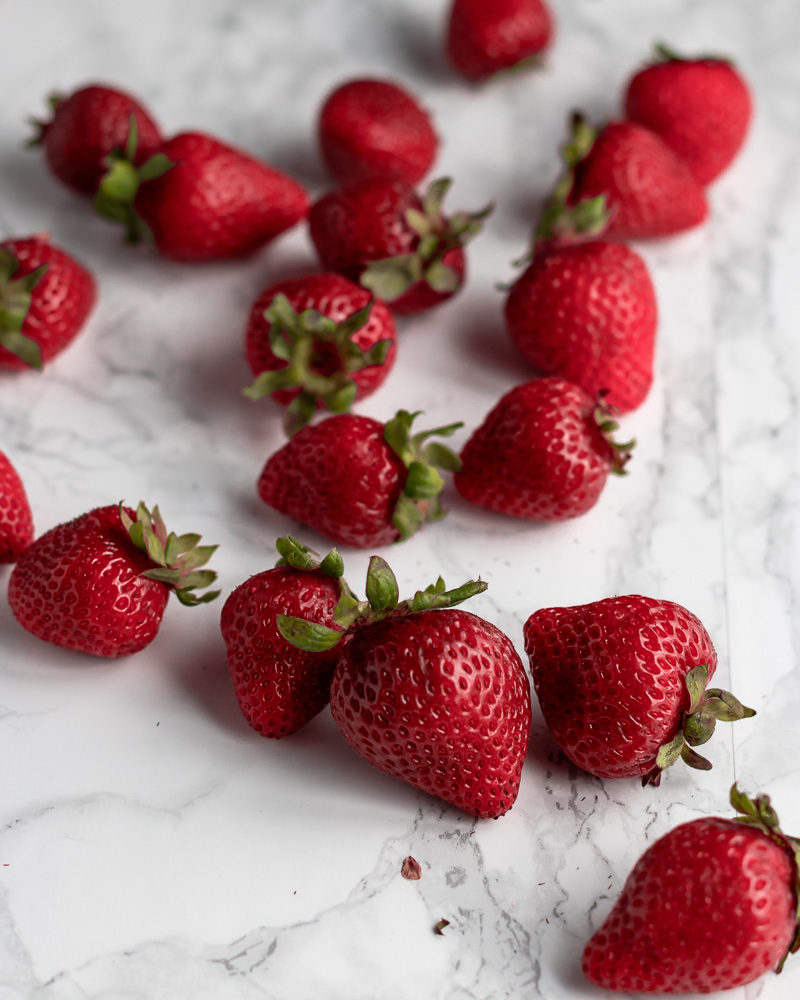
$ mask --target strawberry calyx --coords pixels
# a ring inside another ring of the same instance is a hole
[[[642,778],[642,785],[658,786],[663,770],[672,765],[680,758],[690,767],[701,770],[711,770],[712,764],[692,748],[707,743],[712,736],[718,721],[731,722],[753,717],[756,713],[753,709],[746,707],[731,693],[719,688],[707,688],[710,671],[708,664],[702,664],[693,668],[686,674],[685,682],[689,697],[689,706],[682,716],[677,733],[674,738],[659,749],[654,768]]]
[[[195,592],[203,589],[216,581],[217,575],[213,570],[199,568],[206,564],[218,547],[214,545],[199,546],[201,535],[189,533],[178,536],[173,532],[168,533],[158,506],[153,506],[152,513],[142,501],[138,505],[133,519],[120,501],[119,507],[120,519],[129,538],[135,547],[147,554],[154,567],[145,571],[142,575],[171,587],[182,604],[191,606],[212,601],[220,594],[219,590],[198,596]]]
[[[33,148],[39,146],[43,142],[48,131],[52,124],[52,118],[49,120],[44,120],[31,116],[28,120],[30,124],[34,129],[34,134],[26,141],[25,145],[29,148]],[[64,94],[54,91],[47,96],[47,103],[51,113],[55,113],[58,107],[64,101]]]
[[[341,601],[357,600],[343,576],[344,567],[343,560],[337,549],[331,549],[321,560],[315,551],[291,535],[281,537],[276,540],[276,548],[281,558],[276,563],[276,567],[287,566],[303,572],[319,572],[339,581]]]
[[[360,284],[389,303],[399,298],[418,282],[423,281],[439,294],[451,294],[458,289],[460,281],[458,274],[442,262],[449,250],[464,246],[481,231],[483,222],[494,209],[493,203],[474,213],[458,212],[447,218],[442,214],[442,204],[453,180],[446,177],[433,181],[422,198],[422,209],[410,208],[405,212],[405,221],[419,238],[414,252],[376,260],[369,263],[360,277]]]
[[[635,438],[625,442],[617,442],[612,435],[619,430],[619,425],[615,418],[618,411],[614,406],[605,402],[609,390],[603,390],[598,393],[596,404],[592,416],[600,432],[606,441],[610,449],[611,459],[611,472],[616,475],[627,475],[628,471],[626,467],[632,456],[632,451],[636,445]]]
[[[297,314],[284,293],[278,293],[265,311],[264,316],[270,324],[269,339],[272,353],[287,363],[283,368],[261,372],[252,384],[242,391],[248,398],[256,400],[280,390],[301,388],[301,393],[288,405],[284,425],[287,434],[291,436],[309,422],[320,405],[333,413],[349,412],[357,394],[357,385],[351,376],[364,368],[384,363],[392,345],[391,339],[383,339],[365,351],[351,339],[369,320],[374,299],[339,323],[313,309]],[[338,358],[337,368],[326,376],[315,369],[315,354],[322,344],[331,346]]]
[[[33,291],[44,276],[48,269],[49,264],[43,264],[24,276],[13,279],[19,267],[19,261],[15,254],[6,248],[0,248],[0,345],[31,367],[37,369],[42,369],[42,359],[39,344],[21,332],[30,308]]]
[[[727,56],[709,53],[691,57],[678,54],[674,49],[663,43],[659,42],[655,44],[653,59],[651,65],[655,65],[670,62],[719,62],[728,64],[732,64],[733,60]]]

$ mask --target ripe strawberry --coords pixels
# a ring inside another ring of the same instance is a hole
[[[53,115],[51,121],[34,121],[39,133],[29,144],[42,146],[50,169],[65,184],[83,194],[94,195],[106,170],[105,160],[113,151],[126,145],[133,115],[139,139],[135,162],[139,167],[155,152],[162,140],[156,123],[138,100],[125,92],[102,84],[93,84],[80,89],[68,97],[58,94],[51,95],[49,102]]]
[[[4,453],[0,450],[0,564],[15,562],[33,540],[33,519],[28,499],[22,482],[14,467]]]
[[[391,313],[383,303],[372,298],[366,290],[337,274],[321,273],[280,282],[262,291],[252,307],[246,331],[246,355],[256,380],[245,392],[252,400],[271,394],[278,404],[287,406],[286,429],[290,435],[307,424],[320,406],[336,413],[349,411],[354,401],[370,394],[382,384],[394,363],[396,352],[396,329]]]
[[[63,350],[79,332],[91,311],[96,299],[96,286],[92,274],[71,256],[51,243],[45,234],[0,242],[0,369],[40,368]]]
[[[491,205],[475,214],[459,213],[448,218],[442,214],[441,205],[451,183],[448,178],[433,182],[421,200],[411,187],[402,183],[379,180],[358,182],[326,195],[312,206],[309,217],[311,236],[323,265],[361,283],[390,305],[395,314],[409,314],[425,310],[449,299],[462,286],[466,264],[463,246],[480,231],[482,220],[491,212]]]
[[[344,601],[334,617],[348,629],[344,642],[339,631],[291,616],[277,619],[282,635],[301,649],[338,648],[339,656],[331,687],[331,712],[349,745],[374,766],[477,817],[497,817],[507,812],[516,800],[531,722],[529,684],[522,664],[509,638],[487,621],[453,606],[486,589],[486,584],[476,580],[448,593],[442,580],[400,603],[395,575],[380,557],[372,556],[367,577],[366,602]]]
[[[461,454],[462,469],[453,478],[460,495],[471,502],[508,515],[533,520],[555,521],[582,515],[597,502],[609,473],[623,474],[634,443],[618,444],[610,436],[617,427],[603,401],[595,402],[578,386],[557,377],[548,377],[518,386],[504,395],[469,439]]]
[[[438,146],[438,138],[428,114],[408,92],[391,82],[375,79],[356,79],[341,85],[328,96],[321,111],[319,122],[319,138],[322,154],[332,175],[342,183],[375,178],[401,181],[412,186],[422,180],[432,168]]]
[[[689,766],[706,770],[712,765],[691,748],[710,740],[717,721],[733,721],[755,715],[726,691],[705,688],[716,669],[717,659],[710,637],[697,617],[676,603],[637,596],[613,597],[578,607],[543,609],[532,614],[525,624],[524,635],[536,692],[547,724],[564,753],[582,769],[604,778],[643,777],[643,783],[659,784],[662,770],[681,757]]]
[[[681,824],[657,841],[636,862],[611,913],[586,946],[582,963],[585,976],[600,987],[628,992],[667,993],[710,993],[746,985],[772,969],[779,973],[787,956],[800,948],[798,914],[800,841],[784,834],[767,795],[751,800],[734,785],[730,795],[732,807],[740,814],[736,819],[704,818]]]
[[[258,493],[265,503],[341,543],[361,548],[383,545],[409,537],[428,520],[436,520],[445,515],[438,498],[445,484],[437,469],[455,470],[459,465],[457,456],[440,443],[427,440],[434,435],[449,436],[463,425],[459,423],[411,435],[412,424],[417,415],[401,410],[385,424],[368,417],[343,414],[303,428],[267,461],[258,480]]]
[[[626,117],[653,131],[684,161],[700,184],[707,185],[723,172],[735,157],[744,142],[752,114],[752,100],[747,84],[729,60],[710,56],[688,59],[679,56],[660,44],[656,50],[656,62],[635,74],[628,85],[625,103]]]
[[[457,71],[469,80],[478,81],[510,68],[539,62],[538,56],[549,44],[553,31],[553,20],[551,12],[543,0],[454,0],[450,11],[446,42],[448,58]]]
[[[217,575],[211,570],[201,570],[217,546],[198,546],[200,535],[167,533],[157,506],[151,513],[141,502],[135,512],[118,504],[94,509],[70,522],[55,527],[33,542],[19,559],[10,577],[8,599],[13,613],[21,625],[36,636],[55,645],[102,657],[121,657],[140,651],[155,638],[171,590],[183,604],[193,605],[214,599],[218,591],[198,597],[194,592],[211,584]]]

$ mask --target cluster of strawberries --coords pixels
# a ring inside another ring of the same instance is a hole
[[[323,157],[340,187],[312,204],[297,181],[208,135],[187,132],[166,140],[141,102],[108,86],[90,86],[53,101],[52,120],[40,123],[38,139],[53,173],[136,240],[146,236],[167,258],[204,262],[250,253],[306,217],[324,272],[277,282],[257,296],[246,327],[246,355],[255,379],[245,394],[284,405],[289,442],[267,460],[257,484],[264,502],[347,546],[366,548],[395,543],[442,516],[443,471],[466,500],[507,515],[543,521],[576,517],[596,504],[609,472],[624,472],[633,445],[614,442],[615,414],[638,407],[650,389],[657,320],[655,294],[644,260],[619,240],[665,236],[700,224],[708,214],[704,188],[729,164],[744,140],[751,112],[748,88],[730,62],[718,58],[682,59],[660,47],[658,61],[635,75],[627,88],[624,119],[595,130],[576,114],[564,152],[565,170],[542,210],[524,272],[509,289],[504,311],[509,336],[541,376],[504,394],[458,455],[439,442],[462,424],[415,432],[416,414],[402,410],[385,423],[349,411],[388,376],[398,348],[394,317],[422,312],[449,300],[466,280],[465,246],[491,210],[444,214],[448,178],[415,190],[435,162],[439,136],[416,98],[392,82],[355,79],[335,89],[320,111],[319,136]],[[478,817],[500,817],[516,800],[531,726],[530,684],[511,640],[490,623],[456,606],[487,587],[477,580],[448,591],[442,579],[403,601],[387,562],[373,555],[361,600],[343,579],[343,560],[335,549],[321,559],[295,538],[278,539],[279,564],[239,585],[223,605],[221,627],[237,697],[248,724],[266,737],[293,733],[328,705],[349,745],[375,766]],[[740,820],[702,819],[677,828],[644,853],[610,917],[586,947],[583,965],[588,979],[613,989],[661,992],[720,989],[751,982],[799,946],[797,842],[782,833],[766,796],[750,800],[734,787],[730,796]],[[700,770],[712,765],[694,749],[709,740],[717,723],[753,716],[731,693],[710,686],[717,654],[700,620],[675,603],[628,595],[579,607],[539,609],[525,623],[524,638],[536,693],[546,722],[567,757],[588,773],[657,785],[664,770],[679,759]],[[102,506],[33,540],[32,516],[19,475],[0,452],[0,562],[17,562],[8,586],[11,609],[26,630],[59,646],[109,658],[135,654],[155,638],[170,592],[189,605],[213,600],[212,547],[167,530],[158,508]],[[0,243],[0,368],[42,367],[79,332],[96,299],[95,280],[80,264],[40,235]],[[541,0],[453,0],[445,46],[452,65],[473,81],[535,62],[552,37],[552,18]],[[312,424],[320,408],[334,415]]]

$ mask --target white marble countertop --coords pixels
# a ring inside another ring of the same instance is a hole
[[[307,232],[300,228],[245,263],[198,267],[170,264],[120,245],[117,233],[49,175],[40,157],[22,149],[26,115],[41,113],[46,92],[96,79],[115,81],[145,98],[167,131],[200,126],[293,171],[318,194],[326,184],[312,141],[315,111],[330,85],[356,73],[390,74],[410,82],[432,110],[444,140],[438,171],[455,176],[452,207],[476,207],[496,197],[498,211],[470,252],[472,280],[452,305],[403,325],[396,371],[359,411],[386,419],[399,406],[425,410],[432,426],[462,418],[471,429],[503,391],[531,374],[504,337],[495,285],[524,246],[537,200],[553,180],[566,112],[578,104],[599,117],[616,113],[622,82],[659,38],[685,50],[730,52],[754,85],[758,111],[747,149],[711,193],[713,218],[700,232],[642,248],[657,284],[661,314],[655,385],[645,405],[624,422],[639,443],[630,476],[610,483],[598,507],[576,522],[542,528],[487,515],[450,496],[451,516],[388,553],[406,593],[442,573],[452,586],[480,572],[491,588],[469,605],[521,642],[521,625],[532,609],[636,592],[682,602],[704,620],[720,652],[719,678],[760,714],[720,732],[708,749],[716,766],[709,775],[673,768],[657,790],[595,779],[566,767],[538,719],[517,803],[500,821],[475,821],[372,769],[344,744],[326,713],[290,740],[267,742],[248,729],[235,704],[218,629],[220,603],[192,610],[170,605],[158,640],[140,655],[114,663],[66,654],[23,632],[0,604],[0,998],[32,1000],[484,1000],[610,996],[582,981],[579,954],[644,847],[681,820],[727,813],[730,782],[771,793],[789,832],[800,832],[800,535],[797,530],[800,261],[800,11],[791,1],[555,0],[560,32],[547,71],[471,90],[449,75],[437,54],[444,0],[70,0],[5,0],[0,9],[5,84],[0,133],[0,233],[11,236],[47,229],[98,274],[101,300],[86,332],[44,373],[0,378],[0,443],[25,479],[39,531],[118,498],[158,502],[173,525],[221,544],[216,562],[224,592],[273,562],[273,539],[297,527],[257,502],[253,485],[264,459],[281,441],[276,408],[244,399],[243,325],[259,288],[312,262]],[[800,957],[730,998],[793,1000],[800,994]],[[369,553],[347,552],[348,576],[361,584]],[[417,883],[400,878],[401,860],[411,853],[423,867]],[[439,917],[451,921],[442,937],[431,932]]]

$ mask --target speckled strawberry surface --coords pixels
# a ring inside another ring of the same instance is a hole
[[[469,80],[479,81],[540,53],[546,48],[553,34],[553,18],[549,8],[542,0],[453,0],[449,16],[446,40],[447,55],[458,72]]]
[[[6,455],[0,450],[0,564],[15,562],[33,539],[33,518],[26,492],[20,476]]]

